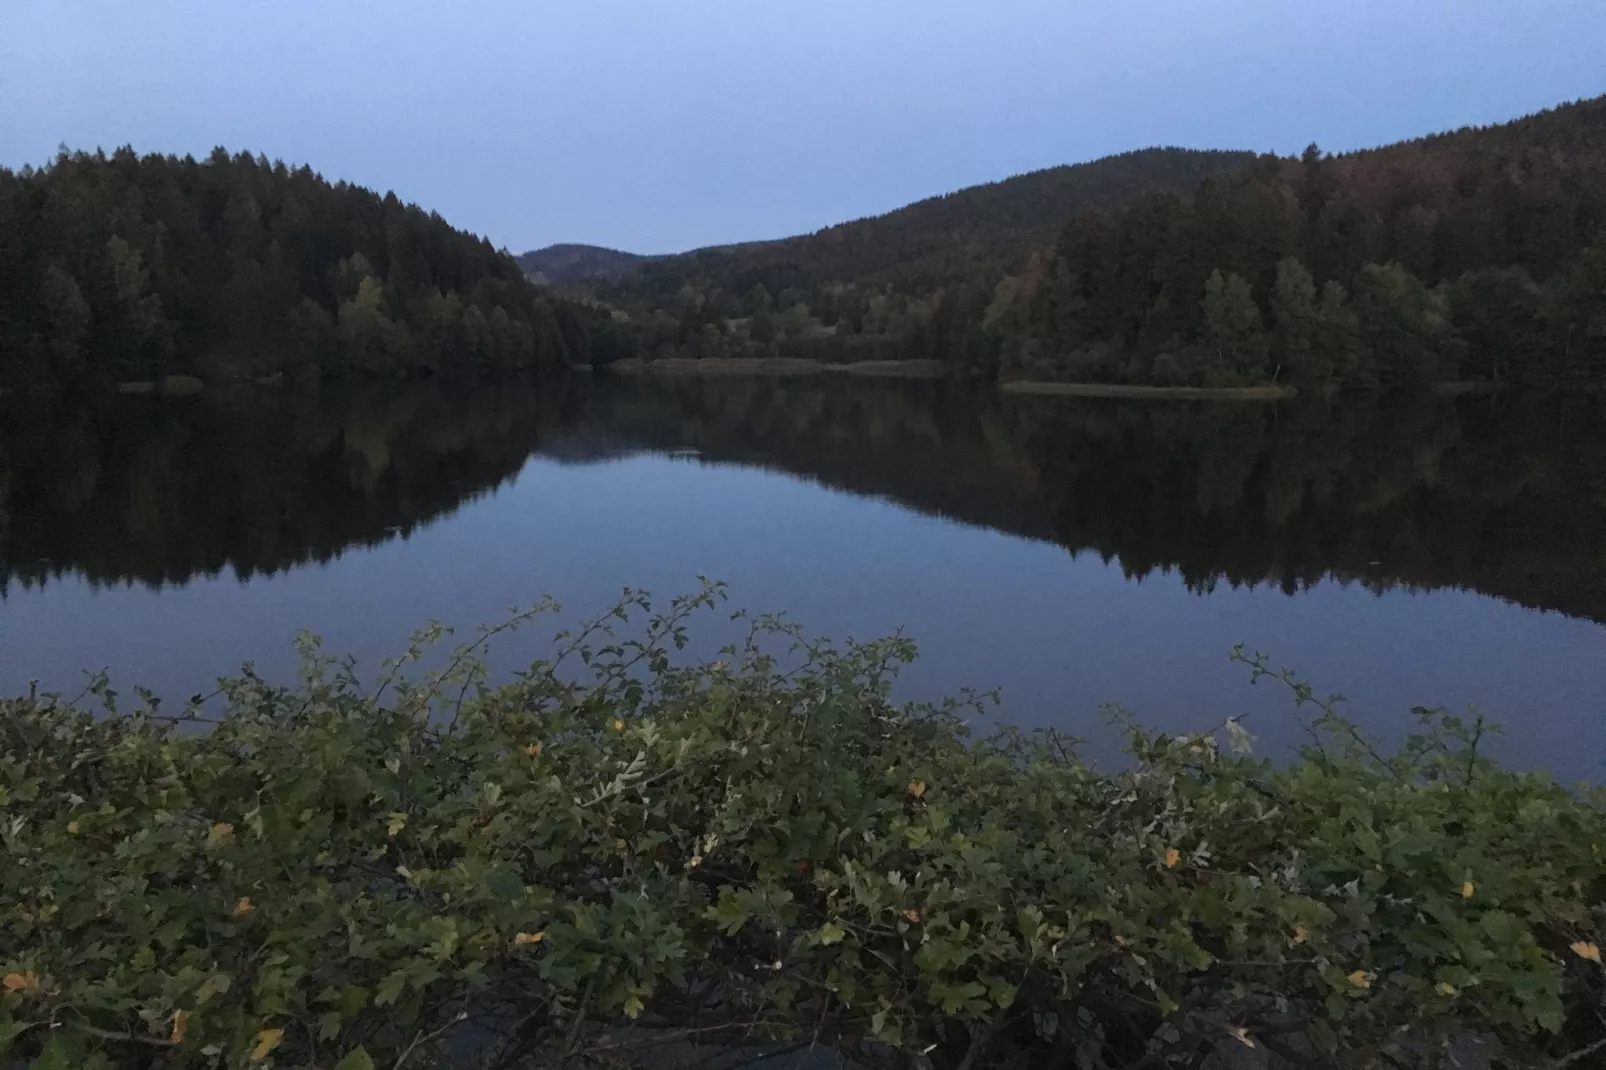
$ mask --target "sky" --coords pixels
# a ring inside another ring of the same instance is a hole
[[[1011,174],[1158,144],[1296,153],[1313,141],[1332,151],[1366,147],[1463,125],[1498,122],[1573,99],[1606,93],[1606,2],[1593,0],[713,0],[3,0],[0,4],[0,165],[45,163],[60,146],[204,154],[217,144],[313,167],[326,176],[397,193],[515,252],[571,240],[651,253],[800,233]]]

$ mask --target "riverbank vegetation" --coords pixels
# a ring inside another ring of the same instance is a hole
[[[1386,752],[1296,682],[1291,695],[1312,736],[1306,751],[1275,762],[1251,755],[1248,726],[1231,721],[1179,739],[1133,729],[1127,768],[1095,771],[1058,735],[969,735],[964,722],[983,702],[897,708],[888,698],[891,675],[914,654],[903,639],[831,647],[762,617],[713,662],[682,660],[690,625],[723,596],[712,586],[653,615],[646,595],[630,594],[612,617],[562,637],[505,686],[486,681],[482,655],[534,611],[442,657],[426,655],[433,629],[373,687],[306,639],[304,682],[286,690],[247,673],[176,715],[94,685],[107,709],[93,713],[38,696],[7,702],[0,723],[0,825],[8,877],[0,886],[0,1055],[41,1067],[436,1066],[448,1046],[459,1066],[623,1065],[670,1045],[833,1047],[870,1066],[1201,1066],[1254,1047],[1310,1067],[1440,1066],[1448,1045],[1475,1044],[1494,1065],[1545,1066],[1606,1049],[1606,797],[1498,768],[1480,751],[1489,726],[1423,710],[1421,734]],[[1240,655],[1253,679],[1269,674],[1263,658]]]
[[[1473,128],[1337,157],[1311,147],[1301,159],[1152,150],[980,188],[811,236],[655,260],[587,291],[630,312],[644,357],[752,355],[826,359],[933,359],[969,376],[1171,386],[1241,386],[1273,381],[1318,390],[1410,391],[1444,380],[1485,380],[1553,390],[1596,389],[1606,383],[1606,102],[1600,97],[1495,127]],[[1041,196],[1057,180],[1065,196]]]
[[[309,169],[218,149],[203,161],[120,150],[110,155],[63,152],[43,168],[0,172],[0,387],[146,383],[181,374],[211,381],[290,375],[480,374],[549,369],[592,360],[593,328],[608,336],[605,314],[545,294],[526,280],[512,257],[413,205],[345,183],[330,183]]]

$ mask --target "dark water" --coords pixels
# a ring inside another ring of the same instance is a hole
[[[1117,701],[1151,724],[1184,731],[1245,711],[1266,752],[1282,753],[1301,737],[1283,699],[1226,658],[1235,642],[1267,651],[1324,690],[1345,692],[1353,717],[1387,735],[1406,730],[1412,705],[1479,706],[1509,727],[1497,748],[1509,761],[1571,779],[1606,780],[1606,433],[1590,415],[1489,398],[1380,408],[1008,401],[933,384],[737,380],[502,388],[461,394],[432,389],[180,399],[117,398],[75,405],[0,405],[0,692],[77,689],[84,669],[107,668],[123,690],[140,683],[178,701],[250,659],[268,676],[289,674],[293,633],[306,626],[373,666],[431,617],[470,628],[550,591],[578,614],[607,608],[625,584],[668,594],[695,588],[699,574],[729,581],[734,605],[785,610],[816,632],[865,638],[903,627],[920,642],[923,661],[905,677],[908,695],[929,698],[966,686],[1003,688],[1005,717],[1089,735],[1096,756],[1115,750],[1098,708]]]

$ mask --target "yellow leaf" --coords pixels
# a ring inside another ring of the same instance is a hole
[[[169,1039],[170,1043],[177,1045],[182,1043],[186,1034],[192,1015],[191,1011],[182,1009],[174,1012],[171,1033]]]
[[[31,992],[39,988],[39,980],[37,974],[31,971],[25,974],[13,973],[7,974],[0,983],[8,992]]]
[[[1473,882],[1469,880],[1464,882],[1461,891],[1463,899],[1471,899],[1475,894],[1476,889]]]
[[[622,732],[624,731],[625,725],[624,720],[616,718],[613,723],[613,727],[615,731]]]
[[[1247,1047],[1253,1049],[1256,1045],[1252,1037],[1249,1033],[1246,1027],[1238,1026],[1225,1026],[1225,1031]]]
[[[1446,982],[1442,982],[1437,986],[1436,990],[1441,996],[1452,997],[1458,993],[1458,989],[1453,985]]]
[[[1181,858],[1179,850],[1175,848],[1167,849],[1165,857],[1165,865],[1169,868],[1175,868],[1180,864]]]
[[[909,909],[904,912],[904,916],[912,923],[919,923],[921,919],[920,912],[916,909]]]
[[[532,758],[537,757],[542,753],[543,747],[540,742],[535,742],[525,746],[523,749],[525,755]]]
[[[1600,947],[1596,943],[1579,941],[1571,945],[1571,950],[1580,957],[1598,964],[1602,964],[1602,955]]]
[[[912,780],[908,786],[908,793],[917,800],[923,797],[927,789],[926,784],[919,780]]]
[[[1294,944],[1298,945],[1306,942],[1309,936],[1308,928],[1303,924],[1296,925],[1292,939]]]
[[[232,911],[232,917],[239,919],[248,915],[254,911],[254,905],[249,897],[241,897],[235,905]]]
[[[262,1029],[256,1035],[256,1043],[249,1055],[250,1061],[262,1061],[283,1041],[284,1029]]]
[[[229,845],[234,841],[234,828],[232,824],[226,823],[215,823],[209,830],[206,845],[209,850]]]
[[[399,834],[406,826],[407,818],[405,813],[397,812],[392,812],[388,817],[386,824],[387,832],[388,836],[393,837]]]
[[[515,947],[525,947],[539,944],[545,939],[545,932],[521,932],[516,935],[513,942]]]
[[[68,823],[67,830],[70,835],[76,835],[79,833],[80,827],[78,820],[73,820]]]
[[[1348,975],[1348,982],[1355,987],[1363,989],[1370,989],[1372,982],[1371,974],[1364,970],[1357,970]]]

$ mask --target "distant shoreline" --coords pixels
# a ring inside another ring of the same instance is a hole
[[[605,370],[623,375],[675,376],[680,377],[765,376],[777,377],[806,376],[834,373],[866,377],[936,379],[946,376],[947,370],[941,362],[928,360],[869,361],[851,364],[831,364],[812,359],[751,357],[747,358],[670,358],[648,361],[633,358],[606,365]]]
[[[1286,400],[1297,396],[1298,390],[1292,386],[1270,384],[1242,387],[1144,386],[1140,385],[1035,381],[1011,381],[1000,384],[1001,392],[1014,395],[1130,399],[1148,399],[1265,400]]]

